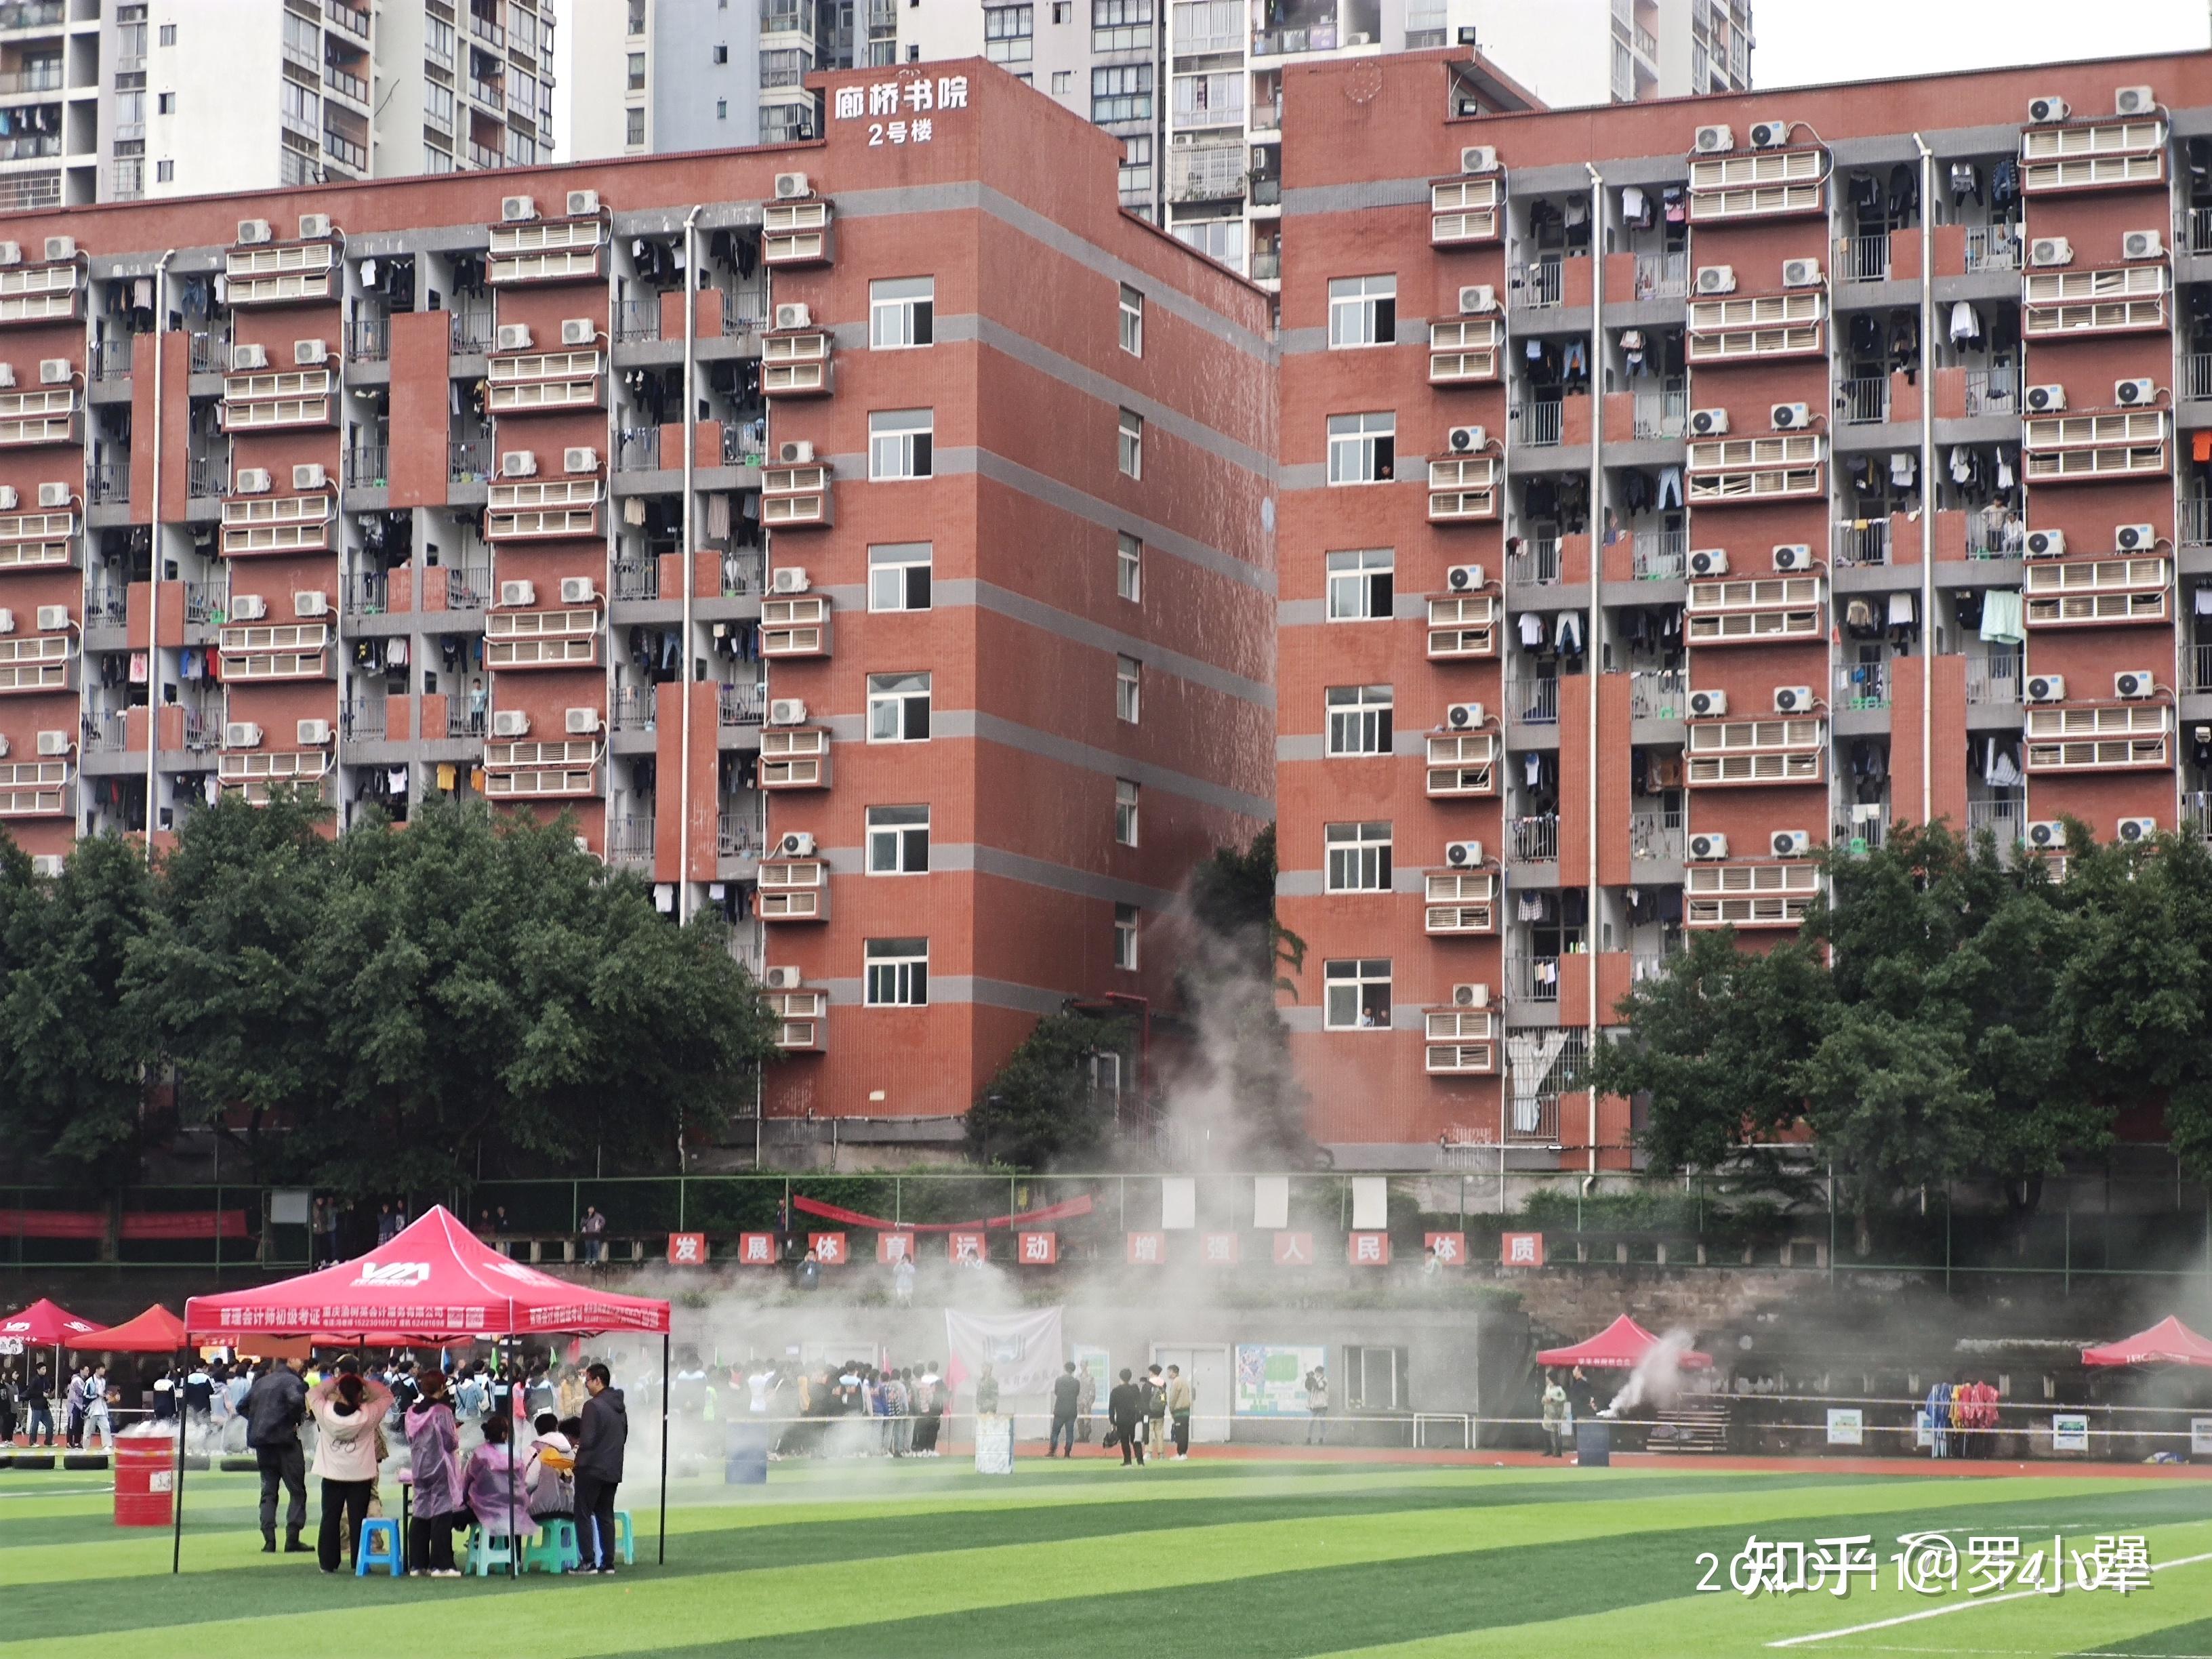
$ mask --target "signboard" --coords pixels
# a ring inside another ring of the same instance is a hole
[[[1132,1231],[1127,1236],[1127,1260],[1131,1264],[1147,1265],[1162,1265],[1165,1260],[1165,1234],[1160,1231]]]
[[[849,1259],[846,1233],[841,1231],[809,1234],[810,1249],[817,1261],[823,1264],[844,1265]]]
[[[1863,1444],[1863,1412],[1858,1408],[1829,1408],[1826,1413],[1826,1439],[1828,1444],[1856,1446]]]
[[[14,1357],[21,1355],[25,1351],[23,1338],[16,1337],[0,1337],[0,1356]]]
[[[2086,1452],[2089,1450],[2088,1419],[2085,1413],[2058,1413],[2052,1417],[2052,1450]]]
[[[1510,1232],[1501,1235],[1501,1266],[1519,1267],[1541,1267],[1544,1264],[1543,1237],[1540,1233]]]
[[[2212,1456],[2212,1418],[2191,1418],[2191,1452],[2193,1455]]]
[[[1313,1237],[1310,1232],[1293,1231],[1277,1231],[1273,1237],[1273,1261],[1276,1266],[1315,1266],[1316,1261]]]
[[[706,1266],[708,1254],[706,1234],[695,1232],[671,1233],[668,1239],[667,1259],[671,1265],[687,1266]]]
[[[1468,1264],[1465,1235],[1462,1231],[1447,1232],[1428,1232],[1424,1234],[1424,1249],[1430,1259],[1444,1267],[1461,1267]]]
[[[1390,1260],[1390,1241],[1388,1234],[1381,1232],[1352,1232],[1346,1237],[1347,1259],[1350,1265],[1369,1267],[1387,1266]]]
[[[839,87],[834,94],[833,118],[839,121],[865,119],[868,125],[868,143],[871,147],[932,142],[937,122],[947,112],[968,108],[969,82],[967,76],[933,77],[924,73],[896,80]]]
[[[1307,1414],[1305,1378],[1311,1370],[1326,1367],[1326,1347],[1319,1345],[1238,1344],[1236,1349],[1236,1370],[1233,1409],[1237,1415],[1261,1417],[1302,1417]]]
[[[773,1265],[776,1260],[775,1236],[763,1231],[740,1234],[738,1243],[738,1261],[745,1265]]]
[[[902,1260],[915,1261],[915,1237],[911,1232],[889,1231],[877,1234],[878,1261],[881,1264],[893,1264]]]
[[[1109,1349],[1078,1343],[1069,1345],[1068,1357],[1075,1362],[1079,1374],[1090,1376],[1094,1382],[1096,1392],[1093,1411],[1103,1412],[1111,1390],[1110,1354]]]
[[[987,1235],[979,1231],[957,1231],[947,1234],[948,1261],[956,1265],[980,1265],[988,1259]]]
[[[1057,1234],[1054,1231],[1023,1231],[1018,1237],[1018,1259],[1023,1265],[1054,1265],[1057,1261]]]
[[[1241,1257],[1241,1240],[1237,1234],[1231,1232],[1210,1232],[1200,1235],[1200,1259],[1205,1264],[1218,1266],[1237,1266]]]

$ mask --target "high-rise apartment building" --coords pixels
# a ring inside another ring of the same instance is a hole
[[[550,158],[554,0],[33,0],[0,4],[0,209],[216,193],[356,179],[532,164]]]
[[[1273,289],[1279,267],[1282,74],[1290,66],[1480,41],[1481,55],[1454,89],[1460,116],[1549,106],[1622,102],[1747,87],[1751,45],[1750,0],[1019,0],[978,5],[969,0],[622,0],[580,20],[574,135],[580,155],[781,141],[817,118],[801,82],[809,66],[902,64],[981,55],[1123,139],[1122,199],[1211,256]]]
[[[1,223],[0,598],[0,824],[42,860],[106,830],[164,836],[204,800],[305,787],[349,819],[371,804],[398,817],[433,793],[571,816],[587,848],[651,878],[672,917],[717,908],[773,988],[792,1059],[768,1080],[770,1113],[951,1117],[1040,1014],[1068,1000],[1170,996],[1175,897],[1193,863],[1252,836],[1271,811],[1273,582],[1263,505],[1274,447],[1267,299],[1118,206],[1113,141],[978,62],[834,77],[827,141],[791,149],[34,212]]]
[[[1436,54],[1291,69],[1285,76],[1278,802],[1281,918],[1310,947],[1288,1018],[1323,1139],[1399,1162],[1449,1139],[1502,1146],[1509,1167],[1616,1167],[1629,1160],[1633,1107],[1583,1090],[1583,1063],[1623,994],[1701,929],[1732,927],[1750,942],[1793,933],[1820,888],[1817,848],[1878,843],[1893,822],[1947,819],[2048,857],[2069,816],[2110,840],[2207,823],[2212,726],[2212,55],[2076,64],[1641,106],[1458,119],[1450,113],[1464,64]]]

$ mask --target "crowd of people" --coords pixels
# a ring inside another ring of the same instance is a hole
[[[945,1418],[952,1403],[952,1391],[934,1361],[894,1367],[853,1361],[810,1372],[801,1366],[787,1370],[769,1362],[757,1360],[732,1370],[731,1383],[745,1395],[747,1413],[765,1425],[769,1454],[775,1458],[845,1455],[937,1456]],[[977,1411],[995,1409],[997,1385],[987,1368],[975,1390]],[[684,1413],[683,1396],[672,1392],[672,1407]]]

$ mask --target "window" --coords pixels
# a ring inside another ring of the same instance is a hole
[[[1073,91],[1073,71],[1053,71],[1050,79],[1050,91],[1054,96],[1069,95]]]
[[[280,113],[292,121],[307,126],[313,126],[319,119],[319,98],[287,79],[279,82]],[[117,99],[119,120],[125,118],[125,111],[134,94],[122,94]],[[135,94],[143,113],[143,94]]]
[[[175,113],[176,94],[173,91],[156,94],[156,113],[165,115]]]
[[[924,939],[891,939],[866,940],[865,1006],[925,1006],[927,1002],[927,941]]]
[[[627,89],[632,91],[642,91],[646,87],[647,59],[644,52],[632,52],[628,54],[628,70]]]
[[[1329,343],[1332,349],[1389,344],[1395,341],[1395,276],[1373,276],[1332,280],[1329,285]]]
[[[984,9],[986,58],[1000,64],[1027,63],[1033,58],[1034,8],[1030,3]]]
[[[1124,409],[1119,414],[1117,464],[1121,473],[1133,479],[1140,479],[1142,475],[1143,418],[1135,412]]]
[[[1135,905],[1116,904],[1115,908],[1113,966],[1118,969],[1134,971],[1138,967],[1139,913]]]
[[[764,51],[758,53],[759,84],[763,88],[799,87],[812,67],[810,54],[801,48]]]
[[[1143,349],[1144,297],[1140,291],[1127,284],[1121,284],[1119,292],[1119,324],[1121,349],[1131,355],[1141,357]]]
[[[925,672],[869,675],[867,681],[868,715],[868,741],[873,744],[927,741],[930,734],[931,674]]]
[[[1139,538],[1127,532],[1121,532],[1117,538],[1116,582],[1118,596],[1126,602],[1139,603],[1141,599],[1142,559],[1142,542]]]
[[[438,64],[449,68],[455,63],[457,38],[454,24],[431,15],[424,19],[426,55]]]
[[[1327,752],[1332,756],[1364,756],[1389,754],[1393,739],[1394,691],[1389,684],[1327,688],[1325,697],[1328,717]]]
[[[1144,206],[1149,202],[1152,184],[1152,140],[1150,135],[1131,135],[1124,138],[1124,159],[1120,169],[1119,186],[1123,206]]]
[[[1173,234],[1200,253],[1236,269],[1242,269],[1245,252],[1244,222],[1241,217],[1203,220],[1179,222],[1173,228]]]
[[[159,25],[158,43],[161,46],[168,47],[177,45],[178,26],[173,23]]]
[[[160,183],[173,182],[174,177],[174,161],[169,159],[161,159],[156,161],[155,172],[156,181]]]
[[[1119,845],[1133,848],[1139,845],[1139,822],[1140,787],[1135,781],[1117,778],[1115,784],[1115,838]]]
[[[875,349],[928,346],[933,340],[933,276],[875,280],[870,283],[871,345]]]
[[[1068,21],[1073,0],[1051,0],[1051,21],[1055,25],[1063,25]]]
[[[1390,549],[1331,552],[1326,556],[1329,620],[1389,620],[1394,613],[1395,553]]]
[[[811,106],[801,104],[770,103],[763,105],[759,112],[761,142],[764,144],[780,144],[804,141],[810,137]]]
[[[423,83],[425,116],[446,131],[450,131],[455,117],[455,96],[453,89],[427,79]]]
[[[931,608],[933,545],[929,543],[872,545],[869,549],[869,611],[882,612],[926,611]]]
[[[1389,412],[1329,416],[1328,423],[1328,483],[1332,485],[1362,484],[1389,481],[1395,474],[1395,415]]]
[[[1329,823],[1325,826],[1328,892],[1389,891],[1392,882],[1392,825],[1388,822]]]
[[[929,868],[929,808],[924,805],[872,807],[866,812],[867,873],[884,875],[927,872]]]
[[[1092,52],[1101,53],[1146,50],[1151,45],[1153,18],[1153,0],[1091,0]]]
[[[641,146],[646,143],[646,116],[643,108],[627,109],[625,142],[628,146]]]
[[[716,119],[726,121],[728,111],[727,99],[719,97],[716,101]]]
[[[1388,1029],[1391,1018],[1391,962],[1388,959],[1328,960],[1324,964],[1324,1028],[1332,1030]]]
[[[1140,712],[1141,664],[1136,658],[1122,655],[1116,658],[1116,708],[1119,720],[1133,725],[1139,723]]]
[[[870,417],[870,478],[879,481],[927,478],[932,476],[933,411],[927,410],[871,412]]]
[[[425,173],[449,173],[455,171],[455,161],[451,153],[426,142],[424,167]]]
[[[1151,119],[1152,113],[1152,68],[1149,64],[1094,67],[1091,73],[1092,121],[1101,124]]]
[[[1346,1387],[1346,1407],[1350,1412],[1410,1411],[1408,1351],[1401,1346],[1346,1346],[1342,1375]]]
[[[713,46],[711,62],[717,65],[727,64],[728,61],[728,49],[726,44],[718,44]]]

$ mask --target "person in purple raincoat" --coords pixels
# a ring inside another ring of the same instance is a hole
[[[502,1414],[486,1420],[484,1442],[470,1455],[464,1474],[464,1492],[469,1511],[487,1536],[497,1538],[533,1538],[538,1528],[529,1509],[530,1491],[522,1469],[514,1456],[513,1421]]]
[[[459,1430],[442,1370],[426,1369],[420,1378],[422,1394],[404,1415],[412,1472],[412,1509],[408,1544],[410,1572],[415,1576],[456,1577],[453,1537],[457,1526],[466,1524],[469,1517],[458,1461]]]

